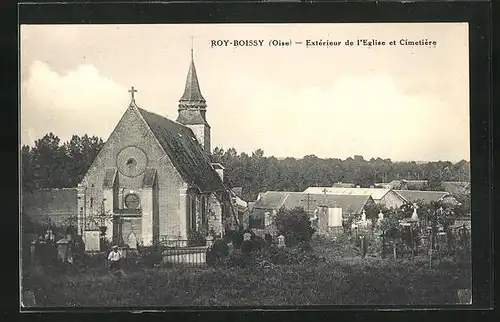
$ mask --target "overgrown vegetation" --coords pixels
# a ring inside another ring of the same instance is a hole
[[[37,303],[42,306],[96,307],[115,306],[159,306],[180,305],[197,306],[256,305],[304,305],[327,304],[331,305],[352,304],[374,305],[381,304],[430,304],[435,305],[457,303],[457,289],[470,288],[471,279],[470,262],[442,262],[435,267],[429,268],[426,262],[365,261],[348,265],[340,263],[320,262],[312,265],[308,262],[300,263],[292,261],[293,253],[282,260],[280,256],[275,257],[277,261],[291,261],[285,265],[263,265],[234,268],[220,267],[205,269],[145,269],[138,271],[126,271],[126,277],[118,280],[102,269],[94,269],[82,274],[58,274],[38,269],[25,275],[25,286],[35,291]]]

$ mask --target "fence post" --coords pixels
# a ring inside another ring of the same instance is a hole
[[[359,236],[361,243],[360,242],[361,250],[361,254],[362,258],[365,258],[366,254],[365,245],[365,240],[364,236],[360,235],[362,236]]]
[[[397,260],[397,250],[396,243],[397,242],[393,241],[393,252],[394,260]]]

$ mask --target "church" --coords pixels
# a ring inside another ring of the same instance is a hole
[[[191,49],[191,59],[184,92],[178,104],[178,118],[174,121],[141,108],[135,101],[135,90],[132,86],[130,104],[86,173],[77,189],[78,207],[78,232],[83,235],[85,230],[95,230],[97,226],[106,227],[105,237],[111,242],[119,244],[136,244],[148,247],[167,240],[187,240],[191,233],[197,232],[207,236],[210,232],[221,236],[230,225],[234,228],[238,220],[231,203],[231,190],[226,188],[223,183],[223,165],[213,162],[211,155],[210,126],[206,120],[207,104],[201,92]]]

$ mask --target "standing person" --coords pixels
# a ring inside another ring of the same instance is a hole
[[[109,254],[108,257],[109,267],[113,273],[117,274],[120,270],[120,265],[121,255],[119,251],[118,253],[118,246],[114,245],[113,247],[112,245],[112,250]]]

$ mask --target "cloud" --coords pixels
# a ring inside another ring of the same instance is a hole
[[[246,74],[233,74],[231,78],[207,91],[210,95],[207,117],[212,129],[212,146],[234,147],[239,151],[251,152],[261,147],[268,155],[301,157],[310,153],[322,157],[337,157],[344,158],[357,154],[369,157],[387,157],[397,160],[460,160],[469,156],[469,145],[468,116],[456,111],[431,94],[408,93],[388,75],[374,74],[368,77],[338,77],[320,87],[316,86],[303,87],[299,90],[294,90],[285,85],[268,80],[256,79]],[[32,144],[34,138],[38,138],[51,131],[65,141],[75,134],[98,135],[106,140],[128,105],[129,95],[127,88],[101,73],[93,65],[82,65],[59,74],[44,62],[36,61],[29,67],[29,77],[22,81],[22,144]],[[141,99],[145,109],[162,114],[161,101],[165,95],[174,97],[174,93],[153,92],[145,96],[144,90]],[[456,128],[466,129],[462,132],[455,131]]]
[[[39,61],[34,61],[30,67],[28,79],[22,80],[21,91],[21,111],[22,139],[22,143],[31,143],[34,136],[38,138],[51,131],[60,136],[63,141],[75,134],[84,134],[97,135],[107,137],[128,105],[127,88],[117,83],[110,78],[103,75],[92,65],[82,65],[73,70],[60,74],[55,71],[46,63]]]
[[[469,119],[461,113],[454,113],[436,97],[420,94],[410,94],[401,89],[390,77],[383,75],[373,75],[365,78],[342,77],[322,88],[310,87],[294,92],[275,83],[256,82],[246,79],[233,83],[233,89],[227,92],[234,95],[241,94],[241,88],[259,88],[245,97],[245,101],[240,108],[246,111],[244,118],[245,127],[234,123],[231,130],[235,135],[224,137],[219,125],[212,127],[215,132],[215,137],[226,147],[237,145],[243,147],[249,152],[254,149],[261,148],[281,157],[290,156],[301,157],[308,154],[314,154],[321,157],[346,157],[359,154],[369,157],[389,157],[395,159],[410,159],[421,160],[454,158],[458,160],[469,154],[469,133],[442,129],[453,128],[443,122],[460,124]]]

